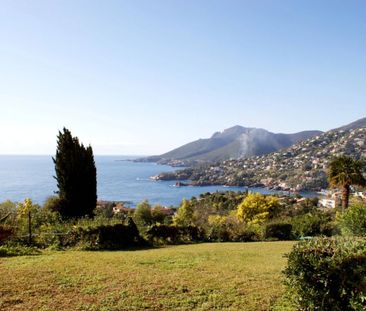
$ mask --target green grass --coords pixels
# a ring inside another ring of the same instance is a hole
[[[164,248],[132,251],[98,252],[69,251],[63,252],[46,252],[38,256],[13,257],[0,259],[0,310],[179,310],[268,310],[283,293],[282,278],[281,271],[287,262],[283,255],[291,250],[293,242],[263,242],[261,243],[219,243],[173,246]]]

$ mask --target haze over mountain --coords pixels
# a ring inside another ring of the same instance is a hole
[[[300,141],[304,140],[320,134],[323,132],[314,130],[301,132],[292,134],[276,134],[260,128],[249,128],[237,125],[220,132],[214,133],[210,138],[197,140],[184,145],[161,155],[149,157],[141,160],[162,163],[166,163],[179,165],[180,164],[207,162],[212,162],[230,159],[235,159],[243,157],[248,157],[256,155],[262,155],[270,153],[280,149],[288,147]]]

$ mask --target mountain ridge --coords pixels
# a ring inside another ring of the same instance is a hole
[[[169,164],[175,166],[183,166],[195,164],[200,164],[208,162],[215,162],[230,159],[236,159],[250,156],[267,154],[286,147],[305,139],[321,134],[323,132],[317,130],[305,131],[291,134],[273,133],[267,130],[260,128],[256,128],[244,127],[239,125],[235,125],[220,132],[216,132],[209,138],[199,139],[188,143],[163,154],[140,159],[138,161],[156,162],[162,164]]]
[[[323,133],[308,139],[299,142],[289,147],[261,156],[255,156],[233,160],[226,160],[213,164],[178,171],[171,173],[162,173],[154,178],[158,180],[192,180],[191,184],[200,186],[207,185],[252,186],[266,187],[279,190],[303,191],[308,190],[312,191],[327,187],[327,183],[326,172],[329,161],[332,157],[345,154],[353,157],[357,159],[366,158],[366,117],[344,126]]]

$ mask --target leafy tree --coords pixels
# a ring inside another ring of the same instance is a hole
[[[163,210],[164,208],[160,205],[156,205],[152,208],[151,212],[153,220],[154,223],[158,223],[163,224],[167,216],[164,214]]]
[[[181,204],[176,214],[173,219],[173,223],[176,225],[181,226],[188,226],[193,224],[193,218],[194,210],[190,202],[185,199],[184,199]]]
[[[348,156],[343,155],[335,158],[329,163],[328,172],[328,181],[331,187],[335,188],[339,187],[342,191],[342,209],[347,209],[349,204],[350,188],[351,185],[360,185],[362,186],[366,184],[366,181],[362,174],[362,169],[363,163]]]
[[[16,203],[9,200],[0,203],[0,224],[14,224],[15,219],[16,215]]]
[[[228,216],[216,215],[210,215],[208,219],[209,227],[209,236],[210,240],[227,241],[230,239],[230,227],[229,218]]]
[[[149,226],[153,224],[153,220],[152,209],[150,204],[148,200],[144,200],[144,201],[138,204],[134,213],[133,218],[134,221],[140,230]]]
[[[246,223],[250,225],[261,225],[273,216],[277,211],[279,207],[279,203],[278,198],[273,196],[269,196],[263,195],[259,193],[249,193],[247,196],[238,207],[237,212],[237,216],[239,220]]]
[[[71,132],[64,127],[63,132],[59,132],[57,144],[56,156],[53,159],[55,166],[57,185],[59,190],[58,193],[60,200],[58,205],[58,210],[62,216],[66,218],[73,217],[81,217],[87,215],[92,216],[96,205],[97,193],[96,169],[94,160],[93,151],[91,146],[85,147],[79,141],[77,137],[72,137]]]

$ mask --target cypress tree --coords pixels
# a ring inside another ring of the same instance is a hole
[[[77,137],[72,137],[71,132],[64,127],[63,132],[59,132],[57,139],[57,146],[56,155],[54,159],[55,168],[59,199],[60,199],[58,210],[64,218],[88,216],[92,216],[96,206],[97,194],[96,170],[92,147],[91,146],[85,147],[79,141]]]

